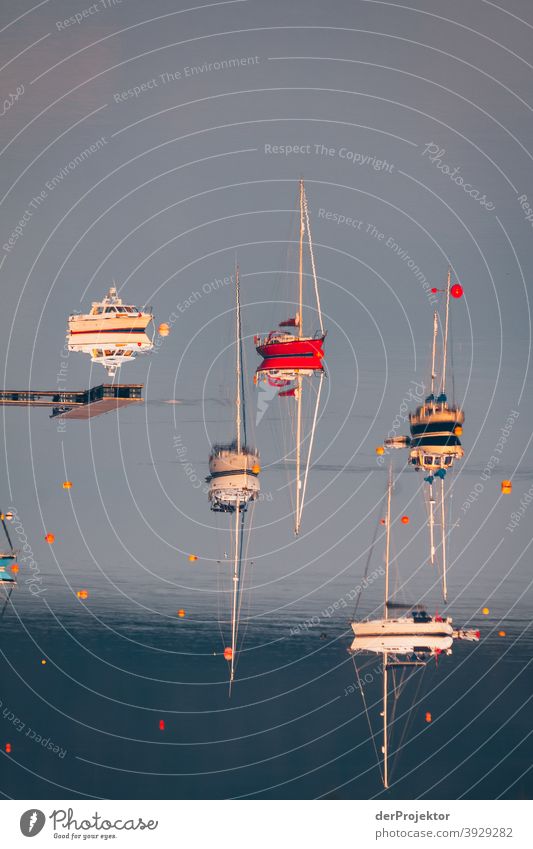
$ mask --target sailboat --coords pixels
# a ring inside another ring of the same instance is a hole
[[[9,602],[11,594],[17,583],[15,575],[16,560],[17,554],[13,547],[8,528],[6,524],[6,514],[0,512],[0,518],[8,546],[6,550],[0,552],[0,586],[4,599],[0,612],[0,618],[2,618]]]
[[[409,448],[409,463],[418,471],[427,472],[423,482],[428,483],[427,494],[428,522],[430,541],[430,563],[435,564],[437,553],[435,534],[437,500],[434,487],[438,487],[441,540],[440,550],[441,556],[443,599],[447,601],[447,547],[445,478],[455,461],[463,456],[464,452],[459,438],[462,434],[465,417],[464,410],[447,398],[447,380],[449,355],[450,297],[459,298],[463,296],[463,290],[459,283],[451,284],[451,271],[448,269],[447,286],[442,290],[434,288],[431,292],[445,294],[445,311],[440,374],[437,370],[437,353],[439,329],[439,313],[436,308],[433,315],[433,326],[430,391],[423,404],[409,415],[410,435],[386,439],[383,444],[389,448]]]
[[[224,648],[224,656],[230,665],[230,694],[235,675],[237,649],[245,526],[245,521],[248,505],[258,499],[260,491],[259,474],[261,470],[259,452],[247,444],[247,433],[243,367],[239,270],[237,266],[235,277],[236,283],[236,378],[235,401],[235,438],[229,443],[217,443],[213,445],[209,459],[210,474],[205,481],[209,484],[208,497],[212,511],[219,513],[228,513],[233,527],[233,579],[231,614],[231,645]]]
[[[256,336],[254,340],[258,354],[263,358],[256,371],[255,382],[266,381],[271,385],[280,387],[278,397],[294,399],[296,406],[295,458],[296,462],[294,485],[295,489],[294,510],[294,531],[297,536],[300,531],[312,453],[324,376],[323,348],[326,332],[324,328],[309,219],[309,213],[304,181],[300,179],[299,188],[300,220],[299,235],[298,308],[296,315],[279,323],[280,329],[273,330],[266,337]],[[304,332],[303,310],[304,306],[304,254],[306,246],[309,256],[319,328],[312,336]],[[307,453],[302,464],[302,405],[305,379],[311,379],[318,374],[319,381],[312,416],[312,426],[308,438]],[[285,328],[295,328],[293,332]]]
[[[380,767],[384,787],[389,789],[390,712],[389,708],[390,690],[396,699],[406,681],[398,680],[407,669],[415,672],[417,668],[426,666],[430,660],[442,654],[447,655],[451,654],[454,639],[479,640],[480,632],[473,629],[454,630],[452,617],[430,616],[421,605],[398,603],[390,598],[391,503],[393,486],[392,463],[389,470],[387,495],[384,604],[382,618],[372,620],[352,621],[351,626],[355,637],[349,650],[354,656],[354,663],[372,738],[374,739],[355,656],[366,653],[378,654],[382,657],[381,669],[383,677],[383,688],[382,692],[383,706],[381,713],[383,725]],[[409,610],[407,615],[391,616],[391,610]],[[390,677],[394,686],[390,687]]]

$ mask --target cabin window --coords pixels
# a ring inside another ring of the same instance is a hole
[[[428,455],[425,455],[424,458],[424,463],[428,465],[432,465],[433,461],[433,460],[432,456]]]
[[[450,465],[452,462],[452,457],[450,456],[448,456],[444,458],[444,461],[445,465]]]

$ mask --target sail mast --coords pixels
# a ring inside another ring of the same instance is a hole
[[[241,361],[241,347],[240,343],[241,339],[240,310],[240,293],[239,268],[237,265],[235,270],[236,282],[236,422],[237,444],[237,450],[240,454],[241,448],[241,370],[242,366]]]
[[[232,617],[232,643],[231,645],[232,651],[230,673],[230,696],[231,694],[231,687],[234,680],[234,675],[237,635],[237,607],[239,580],[239,531],[240,509],[240,502],[237,500],[235,511],[235,536],[234,559],[233,582]]]
[[[389,467],[387,501],[386,532],[385,573],[384,609],[384,619],[388,618],[389,581],[390,549],[391,500],[392,492],[392,461]]]
[[[441,479],[441,519],[442,541],[441,547],[442,549],[442,570],[443,568],[442,580],[443,598],[446,603],[447,601],[447,555],[446,548],[447,542],[446,538],[445,515],[445,498],[444,479]]]
[[[320,327],[320,331],[323,336],[325,335],[321,306],[316,269],[309,217],[309,213],[305,188],[302,180],[303,190],[303,207],[308,243],[311,266],[316,299],[318,316]]]
[[[432,356],[431,379],[431,396],[434,396],[435,386],[436,373],[435,369],[436,363],[436,349],[438,330],[438,314],[437,310],[434,311],[433,334]]]
[[[388,655],[386,651],[383,655],[383,745],[382,749],[383,755],[383,783],[386,790],[389,786],[388,769]]]
[[[240,290],[239,267],[235,267],[236,313],[236,418],[237,452],[241,454],[241,373],[242,367],[241,356]],[[237,607],[240,564],[239,559],[239,532],[240,510],[240,501],[237,499],[235,510],[235,536],[233,582],[232,615],[232,650],[230,674],[230,693],[234,677],[237,631]]]
[[[450,289],[451,285],[451,270],[448,268],[448,273],[446,293],[446,302],[445,325],[443,353],[442,378],[442,384],[441,393],[445,394],[446,375],[447,357],[448,338],[449,320]]]
[[[298,330],[299,338],[302,338],[303,334],[303,242],[305,231],[304,206],[304,183],[302,178],[300,181],[300,229],[299,252],[299,296],[298,319]]]
[[[295,509],[295,534],[298,535],[300,529],[301,497],[301,442],[302,408],[302,376],[298,372],[297,379],[296,397],[297,407],[296,457],[296,486]],[[300,340],[303,334],[303,242],[305,230],[304,211],[304,185],[303,180],[300,180],[300,229],[299,252],[299,297],[298,330]]]

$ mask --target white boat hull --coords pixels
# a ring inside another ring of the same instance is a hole
[[[118,313],[100,316],[82,315],[73,315],[68,318],[68,331],[71,336],[86,337],[90,334],[104,334],[109,333],[115,338],[132,333],[143,333],[152,320],[152,315],[148,313],[139,313],[138,315]]]
[[[407,655],[424,652],[433,654],[437,652],[450,652],[453,644],[453,636],[429,635],[421,636],[401,636],[403,635],[356,637],[350,647],[350,652],[365,651],[381,654],[385,652],[398,655]]]
[[[401,617],[361,622],[352,622],[352,629],[356,637],[383,636],[415,636],[419,637],[428,636],[453,636],[452,620],[448,618],[443,621],[414,622],[412,617]]]
[[[78,352],[91,353],[94,348],[103,349],[120,349],[138,352],[150,350],[153,348],[153,342],[147,334],[143,332],[131,332],[133,333],[118,336],[117,334],[97,333],[85,334],[81,336],[69,334],[67,338],[68,350]]]

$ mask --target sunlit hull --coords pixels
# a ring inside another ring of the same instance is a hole
[[[132,333],[140,333],[145,331],[152,319],[152,315],[148,313],[140,313],[136,315],[118,313],[104,316],[78,315],[69,316],[68,325],[69,334],[74,337],[85,337],[96,334],[111,334],[116,337]]]
[[[396,655],[407,655],[424,653],[433,654],[450,651],[453,644],[453,636],[432,635],[418,636],[384,636],[355,637],[350,647],[350,652],[366,651],[380,654],[385,653]]]
[[[448,618],[442,621],[433,620],[426,622],[413,621],[413,617],[402,617],[360,622],[352,622],[352,629],[356,637],[407,636],[453,636],[452,620]]]

